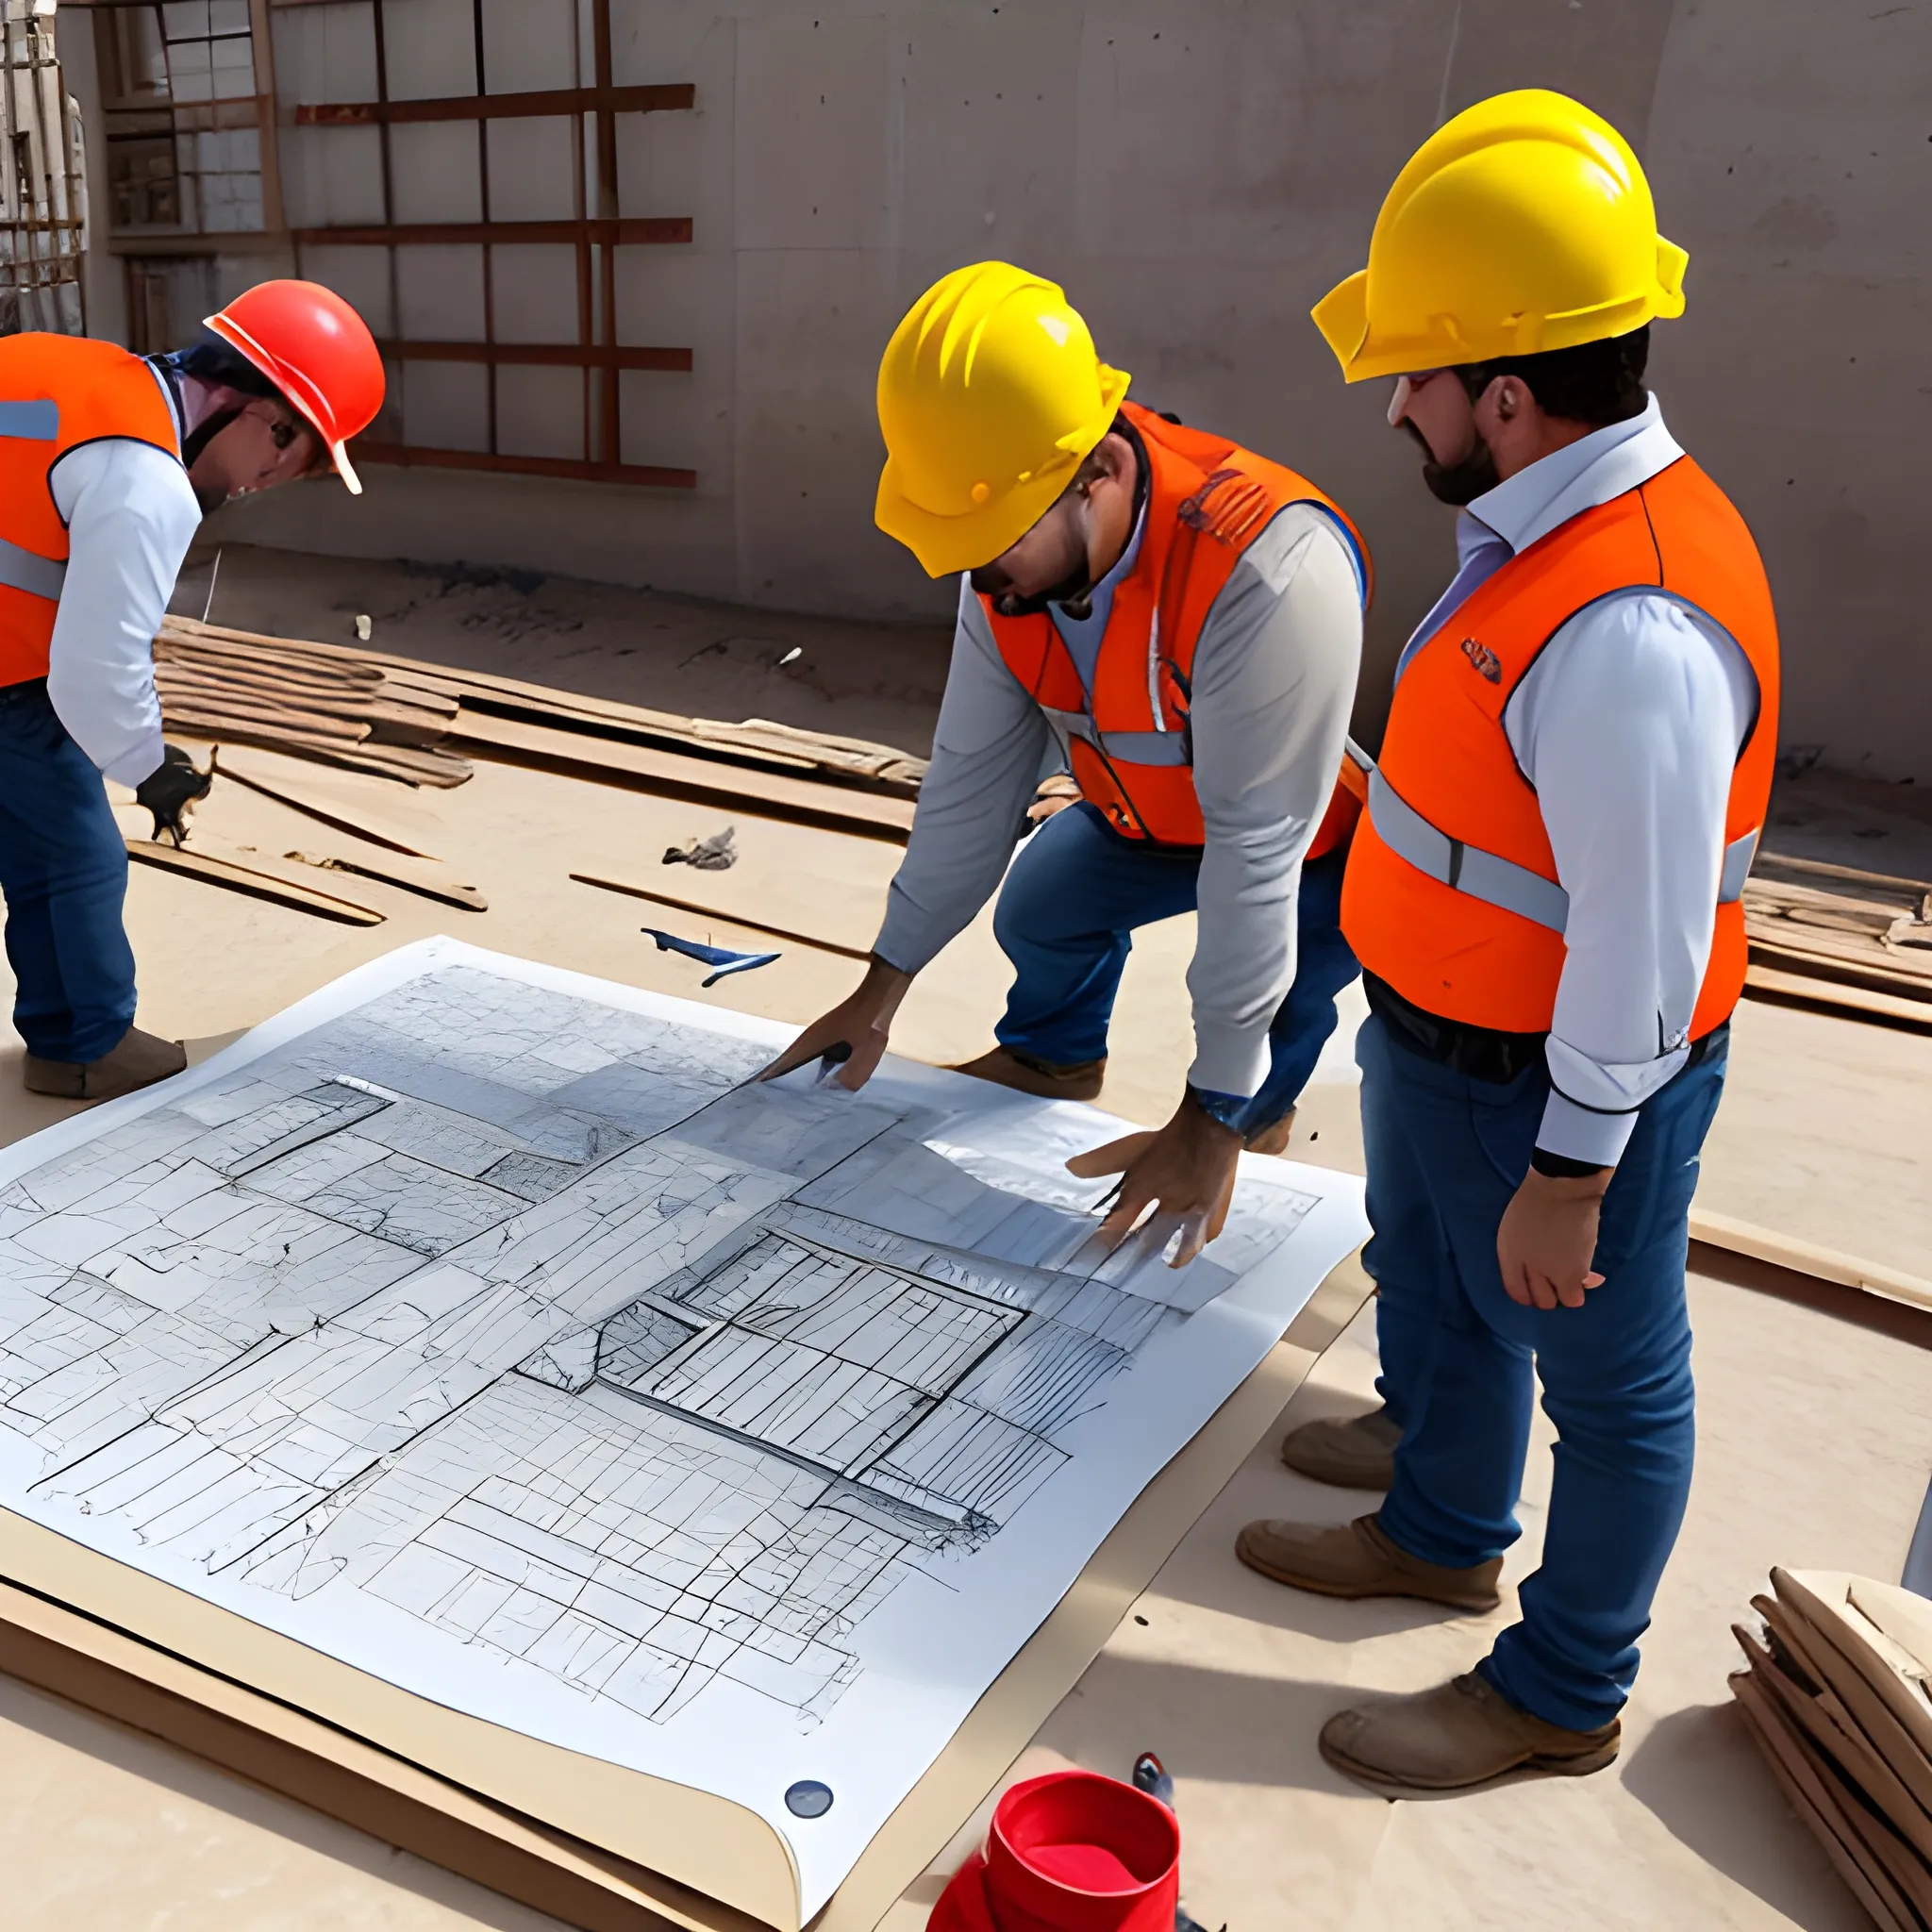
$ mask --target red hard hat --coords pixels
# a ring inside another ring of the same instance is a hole
[[[205,322],[267,376],[323,439],[336,471],[353,494],[362,491],[346,453],[346,441],[364,430],[382,408],[387,383],[382,358],[371,332],[357,311],[333,291],[307,280],[276,279],[256,284]]]

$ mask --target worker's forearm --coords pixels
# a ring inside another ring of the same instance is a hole
[[[902,970],[875,954],[869,961],[865,974],[852,998],[876,1024],[889,1028],[915,976],[914,973]]]

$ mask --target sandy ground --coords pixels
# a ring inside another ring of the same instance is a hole
[[[1441,1804],[1391,1806],[1357,1791],[1322,1767],[1312,1742],[1321,1719],[1361,1689],[1418,1686],[1469,1666],[1505,1618],[1446,1619],[1416,1607],[1332,1605],[1273,1587],[1233,1562],[1233,1531],[1252,1514],[1352,1515],[1373,1501],[1302,1484],[1273,1459],[1282,1426],[1366,1402],[1374,1364],[1367,1317],[1335,1348],[1041,1732],[1029,1764],[1067,1758],[1122,1774],[1138,1749],[1158,1748],[1178,1774],[1190,1900],[1199,1920],[1242,1932],[1487,1927],[1855,1927],[1857,1911],[1775,1793],[1729,1708],[1723,1681],[1735,1657],[1727,1628],[1774,1562],[1897,1575],[1932,1466],[1932,1355],[1830,1317],[1702,1276],[1693,1283],[1702,1455],[1690,1518],[1660,1597],[1623,1759],[1613,1772]],[[488,765],[468,787],[431,798],[361,780],[491,903],[470,915],[340,873],[300,874],[386,913],[385,924],[358,931],[136,867],[128,914],[142,966],[142,1024],[173,1035],[216,1035],[257,1021],[362,959],[431,931],[696,998],[802,1022],[851,985],[853,962],[791,945],[775,965],[699,992],[699,970],[640,937],[644,922],[733,943],[737,910],[862,947],[874,926],[896,848],[739,815],[740,866],[709,876],[658,866],[664,846],[718,828],[722,813]],[[0,1679],[0,1857],[8,1874],[6,1922],[42,1932],[453,1932],[468,1925],[527,1932],[553,1923],[115,1725]],[[1704,1204],[1927,1274],[1932,1217],[1932,1040],[1781,1008],[1748,1005],[1739,1016],[1730,1091],[1707,1157]],[[585,587],[436,589],[397,566],[341,566],[378,607],[377,642],[429,657],[474,647],[472,661],[536,676],[515,613],[548,597],[568,619]],[[1165,1116],[1185,1065],[1188,921],[1143,935],[1121,995],[1108,1107],[1139,1121]],[[983,918],[937,962],[907,1004],[898,1043],[919,1058],[958,1060],[987,1045],[1006,972]],[[648,671],[600,646],[575,661],[587,688],[719,714],[824,720],[767,701],[797,691],[767,673],[757,702],[733,702],[729,653],[698,661],[686,684],[591,685]],[[354,842],[253,794],[223,785],[201,818],[197,843],[271,865],[288,850],[348,852]],[[1346,1048],[1338,1041],[1307,1102],[1297,1157],[1354,1167],[1360,1144]],[[574,868],[633,877],[717,908],[712,919],[674,914],[569,881]],[[1511,1584],[1533,1565],[1550,1474],[1546,1430],[1533,1448]],[[841,708],[841,725],[915,744],[913,700],[878,682],[874,724]],[[0,1053],[0,1129],[9,1138],[65,1110],[18,1094],[10,1047]],[[652,663],[733,622],[714,608],[677,606]],[[906,637],[927,719],[943,651]],[[325,610],[328,585],[276,582],[291,612]],[[274,595],[253,608],[238,569],[226,622],[267,625]],[[922,1925],[929,1883],[898,1908],[892,1932]],[[798,636],[761,615],[758,637]]]

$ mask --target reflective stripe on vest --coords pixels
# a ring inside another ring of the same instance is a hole
[[[1447,836],[1404,801],[1379,770],[1371,770],[1368,780],[1368,810],[1376,834],[1398,857],[1433,880],[1560,934],[1567,928],[1569,895],[1561,885],[1502,857]],[[1740,899],[1755,856],[1760,831],[1754,829],[1725,846],[1717,903],[1729,904]]]
[[[0,537],[0,584],[49,600],[58,600],[61,593],[67,568],[66,561],[43,558]]]
[[[1099,732],[1089,713],[1042,707],[1048,721],[1065,748],[1074,739],[1093,746],[1111,761],[1157,767],[1180,768],[1191,764],[1189,738],[1185,732],[1164,731]]]
[[[58,440],[59,432],[59,412],[58,404],[50,398],[27,401],[0,401],[0,437],[32,441],[52,441]]]
[[[43,557],[0,537],[0,584],[57,601],[64,585],[66,562]],[[50,442],[58,441],[60,426],[58,404],[49,398],[25,401],[0,401],[0,438]]]

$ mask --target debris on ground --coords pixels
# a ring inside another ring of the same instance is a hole
[[[681,845],[666,848],[661,861],[664,865],[688,864],[699,871],[721,871],[729,869],[736,863],[735,826],[727,824],[723,830],[704,840],[689,839]]]

